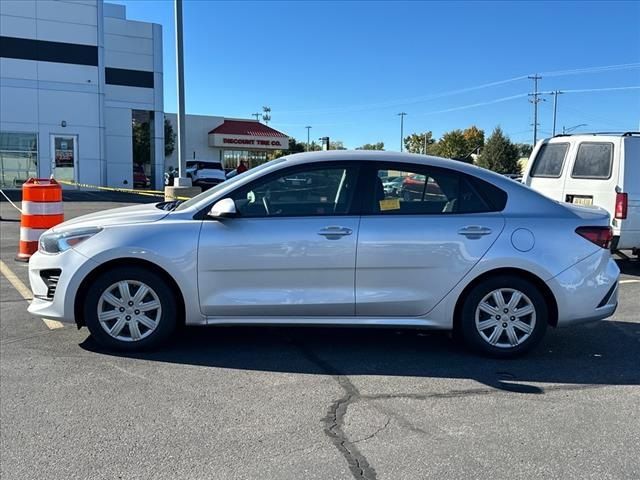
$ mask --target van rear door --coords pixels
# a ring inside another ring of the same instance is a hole
[[[634,134],[624,137],[621,144],[622,148],[620,164],[621,174],[619,179],[621,191],[627,194],[627,218],[623,220],[614,220],[614,226],[617,222],[620,226],[620,231],[619,248],[623,249],[640,248],[640,136]]]
[[[593,205],[605,208],[613,218],[615,206],[616,189],[618,185],[619,171],[619,163],[618,159],[620,155],[619,143],[614,143],[614,139],[590,140],[580,141],[576,146],[576,151],[568,165],[566,176],[563,201],[570,203],[582,205]]]
[[[571,149],[569,142],[551,142],[546,140],[541,142],[532,154],[523,182],[532,188],[548,197],[558,201],[564,201],[564,183],[565,179],[563,173]]]

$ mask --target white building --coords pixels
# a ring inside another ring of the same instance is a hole
[[[266,162],[268,151],[279,150],[284,150],[288,148],[288,136],[274,129],[255,120],[226,118],[214,116],[186,115],[186,147],[187,161],[204,160],[220,162],[226,170],[235,169],[243,159],[251,167]],[[178,166],[177,151],[166,157],[166,166]],[[166,117],[173,126],[174,131],[177,131],[176,114],[166,113]]]
[[[30,176],[47,177],[53,174],[57,178],[95,185],[132,186],[132,122],[145,123],[138,130],[149,129],[151,152],[140,161],[147,173],[159,184],[164,166],[163,137],[163,119],[162,30],[160,25],[126,20],[124,6],[105,4],[100,0],[57,1],[47,0],[1,0],[0,6],[0,182],[6,186],[16,185]]]
[[[125,6],[104,3],[100,0],[0,0],[0,186],[18,186],[29,177],[46,178],[53,174],[57,179],[75,181],[83,184],[132,187],[134,183],[134,164],[140,165],[151,181],[151,186],[158,188],[162,185],[164,167],[177,164],[176,153],[164,159],[164,123],[162,47],[162,29],[160,25],[126,19]],[[288,147],[286,136],[257,122],[226,120],[221,117],[189,116],[187,120],[187,151],[201,159],[216,159],[230,166],[241,158],[258,162],[269,150]],[[219,127],[225,135],[209,133]],[[167,114],[175,129],[175,115]]]

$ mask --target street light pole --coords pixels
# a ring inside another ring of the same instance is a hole
[[[427,132],[425,132],[424,135],[424,155],[428,154],[427,153]]]
[[[307,130],[307,152],[310,151],[310,128],[311,130],[312,126],[307,126],[305,127]]]
[[[178,162],[178,176],[174,181],[174,185],[178,187],[191,187],[191,179],[186,177],[186,154],[185,125],[186,121],[185,112],[184,73],[183,48],[183,25],[182,0],[174,0],[175,12],[175,26],[176,48],[176,77],[178,106],[177,123],[177,140]]]
[[[403,124],[404,116],[408,115],[407,114],[406,112],[401,112],[397,114],[401,118],[400,133],[400,152],[404,151],[403,150]]]

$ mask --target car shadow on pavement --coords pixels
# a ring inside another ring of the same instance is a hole
[[[388,329],[304,327],[195,327],[183,329],[170,344],[157,351],[138,353],[109,352],[102,349],[89,337],[81,344],[82,348],[102,354],[154,361],[232,369],[341,376],[353,375],[423,377],[475,380],[489,387],[520,393],[541,394],[546,390],[540,383],[568,384],[568,388],[604,385],[640,385],[640,323],[604,321],[569,329],[549,329],[546,338],[535,350],[520,358],[505,360],[481,357],[468,352],[443,332]]]
[[[621,274],[625,275],[634,276],[640,277],[640,260],[636,259],[618,259],[616,262],[619,268],[620,268]]]

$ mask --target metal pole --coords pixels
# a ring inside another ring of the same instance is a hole
[[[190,186],[191,182],[189,178],[185,178],[186,170],[185,112],[184,77],[183,46],[183,27],[182,0],[175,0],[174,4],[175,8],[175,25],[176,47],[176,65],[177,73],[176,77],[178,102],[177,133],[178,167],[179,167],[178,176],[174,181],[176,186]]]
[[[310,151],[310,129],[313,127],[309,126],[304,127],[307,129],[307,152]]]
[[[557,105],[558,95],[564,93],[562,92],[557,90],[551,93],[554,95],[553,118],[553,122],[552,135],[555,136],[556,132],[557,109]]]
[[[428,154],[427,153],[427,132],[425,132],[424,135],[424,155]]]
[[[403,150],[403,124],[404,116],[408,114],[405,112],[401,112],[397,114],[399,115],[401,119],[400,138],[400,152],[404,151]]]

